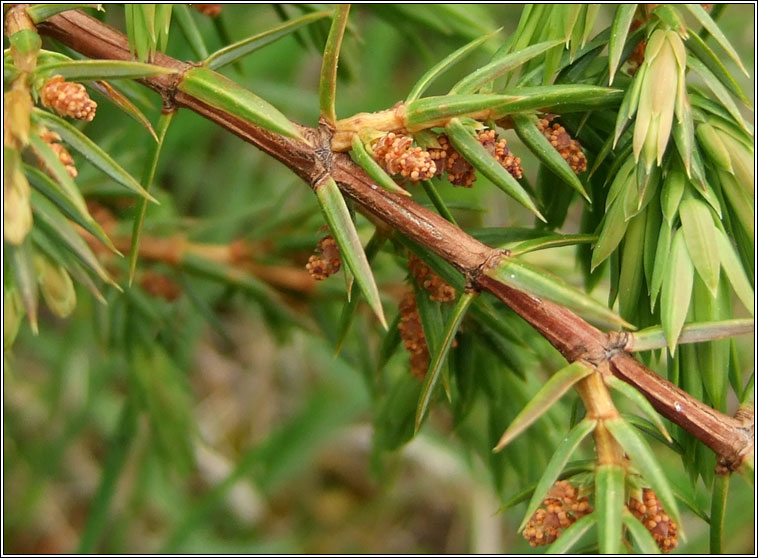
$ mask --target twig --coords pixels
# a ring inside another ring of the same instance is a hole
[[[694,435],[719,455],[732,468],[737,467],[745,455],[752,454],[754,443],[752,414],[733,418],[712,409],[650,370],[626,353],[617,333],[604,334],[571,312],[557,305],[517,291],[481,273],[502,257],[502,253],[477,241],[443,218],[406,198],[372,187],[373,181],[344,153],[335,153],[331,172],[344,194],[356,202],[365,213],[377,219],[445,259],[462,273],[472,286],[491,292],[528,322],[571,362],[580,358],[602,371],[608,366],[613,374],[637,388],[660,413]],[[313,147],[323,144],[321,131],[302,127],[303,136],[311,140],[311,145],[291,140],[262,129],[222,111],[208,106],[189,95],[176,91],[176,86],[188,65],[158,53],[153,63],[177,69],[180,73],[172,76],[155,76],[140,81],[161,94],[165,106],[189,108],[250,143],[286,165],[310,185],[326,171]],[[126,36],[82,12],[70,11],[53,17],[38,26],[41,32],[92,58],[130,60]]]

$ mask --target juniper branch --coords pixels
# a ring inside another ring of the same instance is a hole
[[[382,223],[442,257],[460,271],[474,288],[489,291],[517,313],[553,345],[571,362],[581,359],[601,372],[608,371],[638,389],[660,413],[695,436],[719,455],[723,462],[735,469],[745,456],[752,454],[754,445],[753,412],[740,412],[735,418],[725,415],[709,407],[647,368],[623,350],[627,339],[617,332],[605,334],[565,308],[518,291],[484,275],[483,271],[507,255],[476,240],[451,223],[407,198],[376,188],[370,178],[346,154],[332,152],[331,131],[300,126],[301,132],[308,142],[293,140],[265,130],[205,104],[190,95],[178,91],[177,86],[189,65],[157,52],[154,63],[177,70],[178,74],[142,79],[142,83],[160,94],[167,109],[188,108],[238,136],[283,163],[311,186],[327,173],[333,176],[344,195],[352,199],[369,218]],[[80,11],[70,11],[55,16],[39,25],[39,31],[91,58],[121,60],[131,60],[126,36]]]

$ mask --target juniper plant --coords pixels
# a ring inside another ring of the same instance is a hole
[[[204,423],[195,428],[186,374],[194,338],[208,325],[229,341],[221,310],[238,290],[257,303],[268,328],[323,337],[355,375],[364,374],[359,397],[330,392],[331,380],[317,386],[302,417],[251,450],[165,534],[162,550],[191,549],[186,540],[239,478],[252,475],[265,491],[286,462],[283,447],[303,461],[308,450],[291,440],[322,436],[359,416],[373,415],[376,462],[430,428],[455,433],[464,453],[489,466],[491,490],[507,509],[528,500],[520,531],[531,546],[546,545],[551,553],[575,550],[669,552],[688,534],[690,512],[710,530],[710,552],[721,552],[729,481],[735,470],[753,483],[753,376],[745,379],[736,337],[754,331],[754,146],[750,99],[735,71],[749,73],[718,22],[725,5],[523,5],[515,30],[497,30],[486,10],[453,6],[275,6],[281,22],[238,41],[231,41],[225,11],[266,9],[195,5],[133,5],[85,14],[86,5],[37,4],[11,6],[5,13],[4,176],[5,349],[14,353],[36,343],[22,331],[43,329],[39,296],[51,314],[95,327],[107,352],[91,357],[122,369],[126,395],[78,544],[80,551],[119,549],[105,538],[106,520],[130,461],[139,459],[140,416],[147,416],[151,446],[183,478],[195,473],[207,442]],[[361,30],[378,16],[420,51],[430,44],[433,61],[403,99],[380,107],[344,99],[350,74],[370,71],[354,61],[379,45]],[[194,142],[201,124],[185,113],[196,113],[287,168],[258,176],[245,205],[235,202],[233,172],[182,160],[179,136]],[[275,93],[282,84],[260,83],[245,64],[285,37],[321,57],[317,94],[309,95],[311,122],[291,117]],[[494,185],[512,217],[484,228],[475,200]],[[126,115],[138,123],[144,148],[132,162],[117,146]],[[22,360],[9,353],[5,363],[20,376]],[[576,282],[562,261],[579,267],[584,282]],[[209,205],[193,219],[191,198]],[[476,54],[484,62],[473,71],[464,59]],[[157,93],[161,116],[146,116]],[[195,180],[203,174],[195,193],[178,183]],[[682,456],[678,466],[658,448]],[[538,258],[545,249],[564,256]],[[349,105],[365,112],[340,114]],[[569,461],[581,451],[591,458]]]

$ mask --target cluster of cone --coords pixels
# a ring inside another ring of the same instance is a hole
[[[417,182],[446,174],[449,181],[456,186],[470,188],[476,179],[474,167],[452,147],[447,136],[443,134],[436,138],[436,146],[425,148],[413,145],[413,139],[409,136],[390,132],[378,140],[373,147],[373,157],[388,174],[401,176],[413,182]],[[504,138],[499,138],[495,130],[488,129],[478,132],[478,140],[506,170],[518,179],[522,177],[523,170],[520,164],[521,160],[510,152]]]
[[[551,544],[569,527],[582,517],[594,511],[586,497],[579,497],[579,491],[569,481],[559,481],[554,484],[543,502],[527,523],[522,534],[532,547]],[[666,513],[654,491],[650,489],[643,489],[641,501],[631,496],[627,506],[629,510],[645,527],[651,534],[662,552],[671,552],[678,544],[677,526]]]
[[[404,296],[399,305],[400,317],[398,328],[402,340],[406,349],[410,356],[410,370],[413,375],[420,380],[424,379],[429,368],[430,358],[429,352],[416,302],[414,291],[410,290]],[[431,300],[439,302],[449,302],[455,299],[455,289],[447,283],[415,255],[411,254],[408,261],[409,270],[413,279],[428,292]]]
[[[332,236],[329,235],[322,238],[318,243],[315,254],[311,255],[306,265],[306,269],[315,280],[323,280],[336,273],[341,269],[341,260],[337,243]]]

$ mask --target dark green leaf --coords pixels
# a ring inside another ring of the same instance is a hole
[[[530,197],[523,188],[516,180],[474,137],[459,119],[454,118],[446,125],[446,130],[453,145],[461,154],[468,161],[499,188],[535,214],[539,218],[544,221],[544,217],[540,214]]]
[[[537,157],[544,164],[557,176],[572,188],[581,194],[587,201],[591,203],[590,199],[577,175],[565,160],[538,129],[533,118],[524,114],[516,114],[512,117],[518,136],[522,141]]]
[[[699,60],[691,56],[687,56],[687,65],[699,75],[701,76],[709,88],[732,116],[737,123],[749,133],[750,128],[727,89],[711,71]]]
[[[194,19],[190,9],[186,4],[176,4],[174,7],[174,13],[178,24],[187,41],[192,49],[197,59],[204,60],[208,57],[208,50],[203,36]]]
[[[722,554],[722,541],[723,537],[727,497],[729,488],[730,474],[717,474],[714,479],[712,496],[710,534],[710,554]]]
[[[595,512],[597,516],[599,549],[602,554],[618,554],[621,547],[622,525],[622,515],[624,508],[624,470],[620,465],[598,465],[595,474]]]
[[[616,440],[631,458],[633,463],[641,472],[645,481],[649,484],[661,501],[666,512],[681,528],[681,519],[674,495],[665,474],[652,451],[646,442],[634,428],[621,418],[604,421],[606,426]]]
[[[629,531],[633,540],[644,554],[660,554],[661,552],[655,540],[647,527],[642,524],[639,520],[626,509],[625,509],[622,516],[623,523]]]
[[[156,75],[163,75],[176,73],[177,69],[133,61],[109,60],[73,60],[46,64],[37,67],[34,72],[36,76],[50,76],[59,75],[69,81],[119,79],[138,79]]]
[[[551,376],[551,377],[513,420],[501,437],[493,451],[500,451],[546,412],[577,382],[595,371],[581,362],[574,362]]]
[[[398,185],[373,158],[368,152],[358,134],[354,134],[352,144],[351,157],[380,186],[389,191],[406,196],[412,196],[409,192]]]
[[[636,388],[612,375],[604,376],[605,383],[615,391],[622,395],[634,403],[648,418],[658,429],[668,442],[672,442],[670,435],[666,429],[660,416],[655,410],[650,403]]]
[[[213,107],[224,110],[244,121],[248,121],[270,131],[298,139],[302,139],[299,129],[274,107],[251,92],[225,77],[209,69],[197,67],[187,71],[178,86],[179,90]]]
[[[621,57],[633,18],[637,8],[637,4],[621,4],[616,8],[616,12],[611,27],[611,32],[609,40],[609,84],[613,84],[613,79],[621,61]]]
[[[503,28],[501,28],[476,39],[458,49],[446,57],[427,71],[412,88],[405,101],[407,103],[418,99],[433,81],[443,73],[449,69],[482,44],[491,38]]]
[[[31,184],[58,207],[61,212],[85,229],[106,246],[117,254],[121,255],[102,228],[91,216],[88,212],[82,213],[79,207],[70,201],[57,184],[44,173],[38,169],[29,165],[24,165],[24,170]]]
[[[37,276],[34,265],[31,242],[27,237],[24,242],[17,246],[7,244],[4,249],[8,251],[10,267],[14,277],[16,287],[19,294],[28,318],[32,331],[37,335],[38,331],[37,313],[38,307],[38,293]]]
[[[331,231],[338,244],[341,257],[347,264],[363,294],[382,325],[386,329],[387,325],[382,308],[378,290],[371,270],[346,204],[336,183],[331,177],[327,178],[314,188],[318,200]]]
[[[667,338],[670,354],[674,353],[680,333],[688,312],[693,284],[694,267],[686,246],[683,232],[680,228],[674,235],[668,260],[665,265],[666,269],[664,273],[661,296],[661,322]]]
[[[714,296],[718,287],[720,271],[720,262],[718,246],[716,240],[716,230],[711,213],[705,203],[694,197],[689,197],[681,202],[679,210],[683,233],[690,257],[698,273]]]
[[[118,285],[109,275],[96,256],[74,228],[59,212],[53,204],[45,198],[35,192],[32,192],[32,205],[37,223],[45,226],[51,237],[59,241],[87,268],[104,281],[120,289]]]
[[[81,154],[96,167],[115,181],[128,189],[128,190],[152,201],[156,201],[138,182],[100,147],[76,128],[63,119],[46,111],[35,109],[33,118],[49,129],[59,134],[64,141]]]
[[[461,322],[465,316],[469,306],[476,299],[477,293],[462,293],[459,298],[445,326],[441,341],[433,354],[423,385],[421,394],[416,411],[415,430],[419,429],[428,409],[432,396],[440,378],[443,366]]]
[[[576,544],[598,521],[598,513],[593,513],[578,520],[562,533],[551,545],[546,551],[547,554],[567,554]]]
[[[473,93],[489,82],[519,67],[529,60],[530,60],[549,49],[563,42],[562,38],[538,43],[496,59],[461,80],[451,89],[450,94],[455,95]]]
[[[570,457],[584,438],[596,428],[597,420],[586,418],[573,427],[559,444],[544,471],[528,505],[526,512],[518,531],[522,531],[557,479]]]
[[[634,328],[611,310],[585,293],[567,284],[562,280],[543,271],[537,269],[524,262],[511,258],[505,258],[496,266],[486,271],[486,274],[502,283],[533,296],[546,299],[566,307],[598,322],[615,326],[622,325],[629,328]]]
[[[161,115],[158,125],[158,141],[150,146],[150,151],[146,159],[146,165],[143,172],[142,181],[146,196],[149,196],[148,190],[151,188],[165,136],[176,112],[175,110]],[[132,229],[132,234],[129,258],[129,284],[131,285],[134,277],[139,250],[141,232],[147,209],[147,198],[140,201]]]
[[[746,75],[750,76],[747,70],[743,65],[738,54],[734,48],[730,43],[718,25],[701,5],[697,4],[684,4],[695,17],[709,34],[711,34],[714,38]]]
[[[235,62],[247,55],[258,50],[306,25],[331,15],[331,11],[319,11],[296,18],[277,26],[222,48],[210,55],[204,56],[203,66],[216,70],[224,66]]]
[[[715,340],[754,332],[754,322],[752,318],[742,319],[732,319],[716,321],[689,323],[683,326],[677,344],[697,343]],[[624,348],[628,351],[633,352],[650,350],[667,347],[666,335],[661,327],[653,326],[630,334],[630,340]]]
[[[337,69],[341,46],[350,8],[350,4],[340,4],[335,9],[331,27],[324,50],[319,86],[320,117],[330,124],[336,123],[335,101],[336,91]]]
[[[755,298],[753,289],[741,263],[738,255],[725,233],[720,229],[716,227],[715,234],[715,239],[721,265],[721,267],[729,280],[736,295],[751,315],[753,315]]]
[[[37,24],[48,19],[53,16],[66,11],[82,9],[94,9],[98,11],[105,11],[101,4],[85,4],[72,3],[70,4],[35,4],[26,8],[26,12],[34,23]]]

